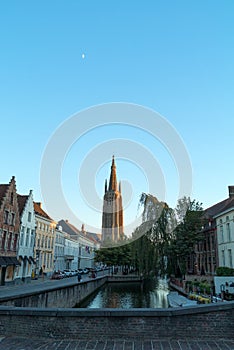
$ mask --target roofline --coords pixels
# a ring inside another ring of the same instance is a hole
[[[216,218],[229,212],[233,210],[234,212],[234,206],[233,206],[228,209],[224,210],[224,211],[217,214],[212,217],[215,218]]]

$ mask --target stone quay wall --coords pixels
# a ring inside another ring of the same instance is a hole
[[[29,337],[58,339],[93,340],[115,340],[119,339],[140,340],[149,339],[153,340],[162,339],[224,339],[234,339],[234,302],[219,303],[194,307],[187,307],[171,309],[90,309],[22,308],[16,307],[0,306],[0,335]]]
[[[38,288],[38,290],[34,292],[29,292],[10,297],[8,296],[0,298],[0,305],[20,307],[51,308],[70,308],[74,307],[76,303],[79,303],[102,286],[107,281],[108,277],[100,277],[81,282],[82,283],[75,282],[71,284],[67,285],[51,287],[47,287],[47,289],[41,288],[43,289]]]

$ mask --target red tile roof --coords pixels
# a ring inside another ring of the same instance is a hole
[[[34,209],[35,213],[49,220],[52,220],[48,214],[41,208],[41,203],[34,202]]]

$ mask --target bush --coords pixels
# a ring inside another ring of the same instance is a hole
[[[216,270],[217,277],[218,276],[234,276],[234,270],[233,268],[225,267],[218,267]]]

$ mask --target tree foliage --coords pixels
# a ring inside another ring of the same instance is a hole
[[[202,213],[203,214],[201,203],[186,197],[179,200],[176,208],[172,209],[164,202],[160,202],[153,195],[142,193],[139,205],[143,207],[142,218],[142,224],[136,228],[132,235],[132,239],[125,239],[125,245],[109,248],[102,248],[96,252],[95,261],[110,265],[126,265],[134,267],[141,273],[148,276],[169,273],[175,273],[178,268],[185,274],[186,262],[187,258],[193,251],[195,243],[201,240]]]

